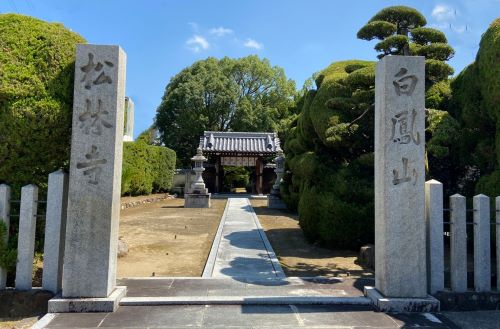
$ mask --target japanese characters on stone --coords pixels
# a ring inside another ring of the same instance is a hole
[[[112,70],[116,67],[112,62],[98,59],[92,52],[89,52],[87,63],[78,68],[84,74],[80,80],[82,87],[82,93],[86,94],[85,101],[85,107],[78,117],[79,124],[78,128],[82,130],[84,134],[89,136],[92,145],[87,153],[81,155],[82,159],[77,162],[77,169],[81,169],[84,176],[88,176],[87,184],[98,185],[102,167],[108,162],[105,158],[105,154],[101,154],[94,142],[103,134],[105,130],[114,127],[108,118],[110,114],[106,107],[102,98],[99,96],[100,88],[104,85],[113,83],[112,74]],[[97,98],[91,96],[97,94]]]
[[[417,109],[412,108],[405,108],[398,111],[391,119],[391,131],[390,142],[397,144],[398,147],[405,147],[409,144],[419,145],[421,142],[421,133],[417,131],[415,123],[418,115]],[[399,97],[410,97],[414,92],[418,79],[415,75],[409,74],[407,68],[402,67],[394,76],[393,84],[395,93]],[[397,185],[410,182],[415,186],[418,176],[417,169],[410,169],[409,159],[405,157],[401,158],[401,166],[392,170],[393,177],[392,184]]]

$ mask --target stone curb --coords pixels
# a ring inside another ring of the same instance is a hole
[[[126,297],[121,300],[120,306],[147,306],[170,305],[368,305],[372,305],[371,300],[365,297],[342,297],[320,296],[302,296],[298,297],[292,296],[268,296],[264,297],[260,296],[188,296],[184,297]]]
[[[33,329],[42,329],[46,327],[50,322],[56,318],[57,314],[58,313],[47,313],[30,328]]]
[[[214,268],[217,255],[219,246],[221,240],[223,229],[227,215],[228,210],[230,201],[228,199],[217,230],[213,243],[203,271],[202,278],[208,278],[212,277],[213,270]]]
[[[126,296],[127,291],[127,287],[121,286],[117,286],[115,290],[111,293],[109,297],[103,298],[64,298],[60,296],[57,296],[50,300],[48,304],[48,313],[70,313],[77,312],[75,313],[90,312],[113,312],[118,309],[120,300]]]
[[[120,204],[121,210],[131,208],[145,204],[158,202],[169,199],[173,199],[176,197],[174,196],[166,193],[161,195],[153,196],[152,197],[134,201],[127,202],[123,202]]]
[[[365,286],[364,291],[365,296],[370,299],[371,303],[378,311],[385,312],[440,312],[440,301],[430,295],[426,298],[406,298],[386,297],[381,294],[375,287]]]
[[[273,266],[275,274],[278,278],[285,278],[286,276],[267,237],[254,210],[251,204],[249,199],[247,199],[248,205],[251,209],[251,213],[257,227],[262,240],[263,240],[266,249]]]

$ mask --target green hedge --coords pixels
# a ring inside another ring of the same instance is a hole
[[[73,96],[74,65],[76,44],[86,42],[83,38],[58,23],[49,23],[27,16],[12,14],[0,14],[0,182],[4,182],[12,186],[15,197],[19,196],[20,187],[29,183],[38,184],[43,192],[46,187],[48,174],[62,167],[68,168],[69,158]]]
[[[175,168],[176,154],[173,150],[160,146],[149,145],[143,142],[124,142],[123,151],[122,183],[121,188],[122,195],[136,195],[149,194],[153,192],[161,192],[168,191],[172,186],[172,182]]]

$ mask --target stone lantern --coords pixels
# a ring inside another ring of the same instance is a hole
[[[193,157],[190,159],[192,160],[194,164],[193,171],[194,171],[196,176],[194,181],[192,184],[191,189],[191,193],[195,194],[199,194],[208,193],[207,188],[206,190],[205,184],[202,177],[202,174],[204,170],[203,163],[207,161],[207,159],[203,156],[201,148],[197,148],[197,154]]]
[[[274,161],[276,165],[276,167],[275,172],[277,177],[272,189],[272,194],[279,195],[280,193],[280,184],[282,180],[284,173],[284,167],[285,157],[283,152],[280,148],[277,153],[278,154]]]
[[[283,151],[280,149],[277,150],[277,156],[274,160],[276,167],[275,172],[277,177],[270,194],[268,197],[268,208],[277,209],[286,209],[286,205],[283,202],[280,197],[280,184],[282,180],[284,173],[284,169],[285,157]]]
[[[204,170],[203,163],[208,160],[203,156],[201,147],[197,149],[197,154],[191,159],[194,165],[193,170],[196,175],[194,182],[192,183],[190,193],[185,194],[185,208],[210,208],[210,199],[211,195],[206,187],[202,177],[202,174]]]

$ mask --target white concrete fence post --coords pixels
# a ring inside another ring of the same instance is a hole
[[[490,245],[490,198],[482,194],[481,194],[473,197],[474,221],[474,286],[476,292],[489,292],[491,289],[491,268]]]
[[[68,188],[68,174],[60,170],[49,174],[48,182],[48,190],[45,233],[44,254],[44,259],[42,285],[43,289],[56,293],[61,290],[65,239],[67,210]]]
[[[451,283],[451,290],[454,292],[465,292],[467,289],[467,263],[466,218],[466,198],[458,193],[450,197],[450,226],[451,244],[450,261]]]
[[[500,292],[500,196],[496,197],[495,201],[496,205],[496,236],[496,252],[497,276],[496,274],[497,280],[497,292]]]
[[[0,221],[3,221],[6,227],[6,231],[7,233],[5,239],[5,243],[7,243],[9,235],[10,217],[10,200],[11,190],[9,186],[1,183],[0,188]],[[0,267],[0,291],[6,288],[7,273],[6,269]]]
[[[38,195],[38,187],[31,184],[21,188],[21,199],[19,223],[18,244],[18,250],[16,271],[15,286],[17,290],[32,290],[32,278],[34,255],[35,235]]]
[[[433,180],[425,182],[425,213],[427,229],[427,259],[428,293],[433,294],[444,289],[444,250],[443,227],[443,185],[439,181]]]

